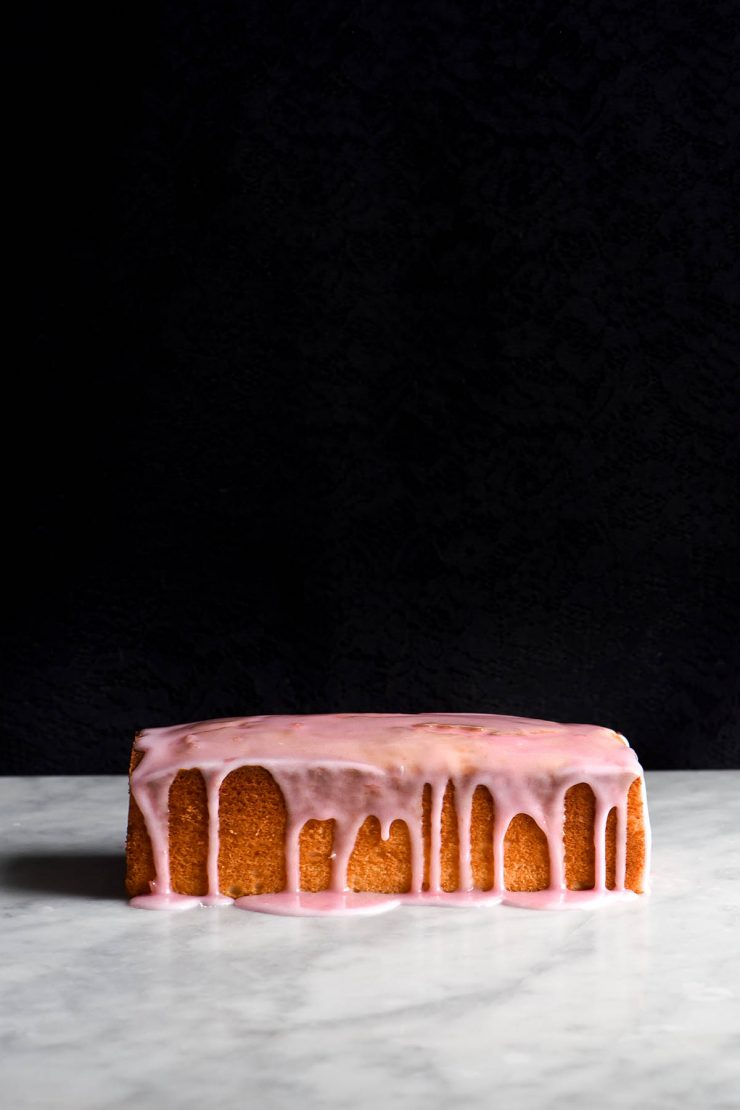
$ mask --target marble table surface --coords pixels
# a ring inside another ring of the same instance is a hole
[[[431,1108],[452,1106],[526,1108],[734,1108],[740,1107],[740,772],[652,772],[647,779],[655,842],[652,896],[600,910],[539,912],[504,906],[475,909],[408,907],[375,917],[346,919],[282,918],[207,907],[181,914],[147,913],[129,908],[121,896],[127,788],[123,777],[0,779],[0,1102],[13,1110],[224,1107]]]

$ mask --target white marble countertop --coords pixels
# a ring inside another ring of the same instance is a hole
[[[129,908],[121,896],[127,797],[125,778],[8,778],[0,780],[0,1102],[13,1110],[238,1107],[414,1108],[506,1106],[512,1110],[699,1107],[736,1109],[740,1104],[740,772],[652,772],[647,779],[655,842],[652,897],[600,910],[537,912],[505,907],[460,910],[411,907],[364,919],[293,919],[202,908],[186,914],[143,913]]]

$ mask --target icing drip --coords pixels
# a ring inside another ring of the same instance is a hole
[[[594,886],[596,890],[606,890],[606,826],[609,810],[607,804],[597,796],[594,820],[595,875],[595,882]]]
[[[537,908],[569,908],[632,896],[625,888],[627,857],[627,794],[631,783],[643,773],[625,739],[609,729],[489,715],[459,714],[402,715],[380,714],[340,714],[302,717],[277,716],[227,719],[141,732],[135,747],[145,754],[131,775],[131,789],[149,833],[156,876],[149,894],[131,899],[136,907],[179,909],[198,904],[218,905],[233,902],[219,890],[219,799],[222,785],[229,772],[248,765],[267,769],[282,792],[288,815],[285,837],[286,888],[282,893],[242,896],[235,905],[258,912],[296,915],[375,913],[403,904],[487,906],[499,903]],[[169,856],[169,790],[179,770],[199,769],[206,784],[208,812],[207,896],[193,897],[172,891]],[[381,840],[388,841],[394,820],[406,822],[411,854],[410,893],[391,896],[348,892],[348,867],[358,833],[369,814],[379,819]],[[592,891],[567,891],[564,850],[565,798],[568,788],[587,781],[595,796],[594,828],[595,880]],[[547,890],[517,892],[506,889],[505,838],[511,822],[519,813],[530,816],[547,839],[550,879]],[[300,836],[305,823],[334,819],[333,860],[330,889],[312,895],[300,890]],[[493,888],[489,891],[474,890],[471,852],[472,799],[478,785],[486,787],[493,800]],[[442,891],[442,813],[448,782],[454,787],[459,837],[459,891]],[[606,832],[610,810],[616,810],[615,890],[607,891]],[[423,791],[427,783],[430,790],[429,890],[424,889]],[[646,876],[649,870],[649,829],[642,782]]]
[[[226,896],[220,894],[219,889],[218,859],[219,855],[219,808],[220,788],[227,772],[222,770],[205,774],[206,780],[209,822],[208,829],[208,859],[207,863],[208,885],[208,894],[204,902],[209,905],[227,904],[232,900]]]
[[[458,818],[460,843],[461,847],[459,860],[460,870],[460,883],[461,891],[466,893],[473,892],[474,886],[470,845],[473,789],[467,785],[459,791],[459,811]]]
[[[442,810],[444,790],[447,785],[436,782],[431,784],[431,810],[430,839],[429,888],[432,892],[437,893],[441,892],[441,878]]]
[[[565,889],[564,858],[563,844],[565,811],[565,791],[558,791],[553,798],[546,822],[550,870],[550,889],[554,891],[561,891]]]
[[[291,892],[300,892],[300,854],[299,841],[301,825],[298,821],[289,821],[286,831],[285,841],[286,865],[286,878],[287,890]]]

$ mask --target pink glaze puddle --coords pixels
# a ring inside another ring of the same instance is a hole
[[[202,907],[233,905],[242,910],[280,916],[375,916],[402,906],[423,906],[429,908],[487,908],[502,904],[515,907],[540,910],[575,910],[600,908],[618,901],[629,901],[639,897],[630,890],[582,891],[548,889],[528,892],[464,891],[412,894],[379,894],[347,891],[295,892],[286,891],[260,895],[248,895],[235,900],[227,896],[190,896],[173,893],[141,895],[130,900],[130,904],[136,908],[158,910],[162,909],[181,911]]]
[[[142,732],[135,747],[145,755],[131,775],[131,790],[147,826],[156,872],[152,893],[131,900],[139,908],[182,909],[199,904],[224,904],[230,900],[219,892],[219,802],[221,785],[229,773],[243,766],[260,766],[269,771],[283,794],[288,815],[285,849],[287,889],[279,894],[245,896],[236,904],[256,912],[305,915],[376,913],[403,903],[448,906],[505,904],[535,908],[571,908],[612,903],[625,891],[628,789],[643,771],[625,739],[610,729],[484,714],[336,714],[332,715],[232,718]],[[197,768],[205,780],[208,803],[208,894],[201,898],[172,894],[169,860],[169,790],[179,770]],[[406,822],[411,846],[412,878],[410,894],[389,896],[347,892],[348,865],[358,831],[369,814],[378,818],[385,839],[394,820]],[[596,883],[592,891],[566,891],[563,841],[566,791],[582,781],[590,785],[597,801],[594,828]],[[547,837],[550,863],[550,890],[519,893],[505,890],[504,841],[510,821],[519,813],[529,814]],[[314,895],[300,892],[300,833],[308,819],[335,819],[331,890]],[[478,785],[487,787],[494,801],[493,856],[496,891],[473,891],[470,834],[473,793]],[[441,891],[441,820],[443,796],[449,781],[454,785],[458,818],[461,890],[450,894]],[[616,892],[606,891],[605,836],[607,817],[613,808],[617,814]],[[421,820],[423,791],[427,783],[431,789],[430,891],[423,893],[424,845]],[[644,881],[649,871],[649,827],[642,782],[646,861]]]
[[[500,904],[503,896],[497,891],[483,891],[474,889],[450,892],[440,891],[434,893],[430,892],[402,894],[398,896],[402,905],[410,906],[421,906],[445,908],[486,908]]]
[[[130,905],[136,908],[148,910],[158,910],[181,911],[192,909],[203,904],[204,899],[200,897],[179,894],[171,891],[166,893],[152,893],[135,897],[130,900]]]
[[[284,892],[245,896],[236,900],[234,904],[239,909],[266,914],[285,916],[367,916],[380,914],[396,908],[399,904],[398,896],[363,892],[336,892],[332,891],[310,892]]]
[[[534,910],[567,910],[596,909],[612,905],[620,901],[628,901],[640,897],[631,890],[567,890],[546,889],[537,891],[506,891],[502,900],[504,905]]]

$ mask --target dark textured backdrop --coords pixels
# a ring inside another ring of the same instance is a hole
[[[208,3],[144,6],[27,4],[19,47],[17,174],[23,203],[10,216],[24,238],[17,283],[32,310],[17,378],[26,401],[5,427],[22,435],[7,494],[17,572],[6,579],[5,771],[123,771],[135,727],[242,712],[346,710],[495,710],[614,725],[632,738],[647,767],[740,765],[739,378],[737,88],[732,82],[738,3],[385,2]]]

